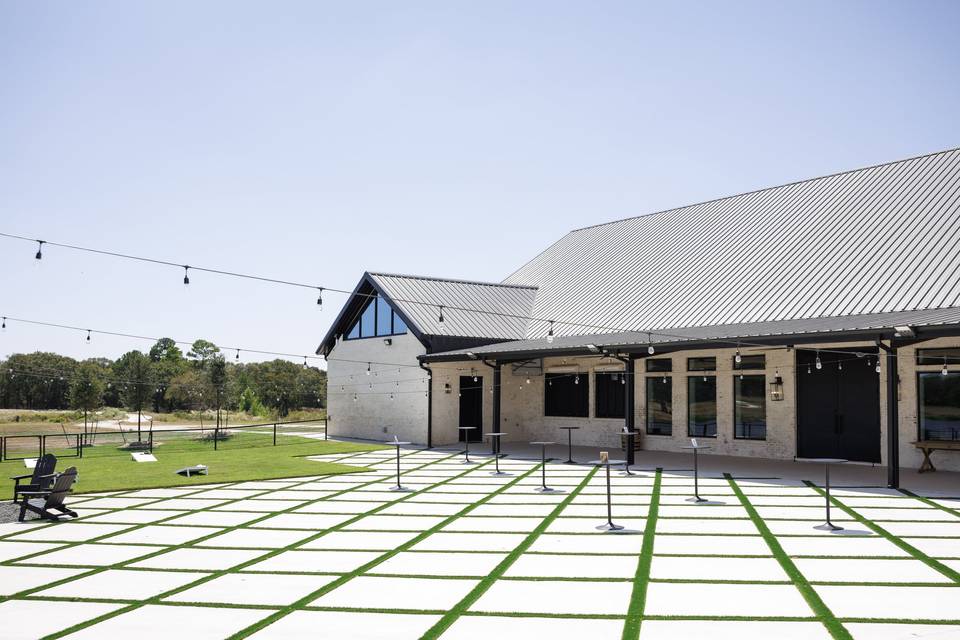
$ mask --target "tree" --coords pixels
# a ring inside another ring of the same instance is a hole
[[[88,413],[101,406],[104,392],[104,384],[99,366],[95,362],[85,361],[77,368],[70,386],[70,402],[72,407],[84,411],[84,440],[88,430]]]
[[[180,361],[184,360],[182,351],[174,340],[170,338],[160,338],[149,351],[149,356],[152,362],[171,361]]]
[[[197,370],[187,370],[172,379],[165,393],[165,399],[170,405],[178,408],[203,410],[205,401],[211,397],[207,381]]]
[[[203,339],[198,339],[191,345],[191,349],[186,356],[193,360],[197,368],[203,369],[207,361],[215,355],[220,353],[220,349],[213,343]]]
[[[208,381],[215,394],[216,404],[217,427],[219,430],[220,422],[220,414],[222,403],[225,382],[227,378],[226,365],[224,357],[219,354],[211,356],[208,362]]]
[[[139,351],[129,351],[119,358],[115,364],[115,369],[121,390],[121,397],[129,409],[137,411],[138,417],[137,426],[138,440],[141,440],[141,418],[142,410],[155,392],[155,387],[152,364],[148,356]]]

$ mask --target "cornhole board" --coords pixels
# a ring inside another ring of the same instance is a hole
[[[149,452],[132,452],[131,455],[134,461],[139,462],[156,462],[157,460],[153,454]]]
[[[26,458],[22,461],[24,462],[24,466],[29,469],[34,469],[38,460],[35,458]]]
[[[187,476],[185,477],[190,477],[193,475],[207,475],[208,471],[208,467],[205,465],[197,465],[189,467],[183,468],[176,471],[177,474]]]

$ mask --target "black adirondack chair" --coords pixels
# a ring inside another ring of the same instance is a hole
[[[31,474],[13,477],[10,478],[15,481],[13,500],[14,504],[19,502],[18,496],[25,491],[40,491],[48,489],[53,483],[56,477],[55,470],[57,459],[55,455],[48,453],[38,459]],[[22,481],[30,479],[28,483]]]
[[[71,467],[58,475],[53,485],[48,490],[32,491],[21,491],[22,498],[19,521],[23,521],[28,510],[38,514],[42,519],[60,520],[61,516],[66,515],[76,518],[77,514],[64,505],[65,496],[72,491],[72,487],[76,481],[77,471],[75,467]],[[51,513],[56,510],[59,514]]]

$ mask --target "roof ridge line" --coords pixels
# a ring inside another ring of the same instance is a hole
[[[392,273],[369,271],[368,274],[374,276],[391,277],[454,283],[484,286],[509,288],[533,290],[538,290],[539,286],[533,285],[507,284],[506,283],[488,282],[470,280],[417,275]]]
[[[652,216],[671,212],[721,201],[742,196],[760,193],[771,190],[859,172],[899,163],[908,162],[942,154],[960,151],[960,146],[909,157],[860,167],[792,181],[771,186],[746,191],[652,212],[586,226],[570,230],[568,234]]]

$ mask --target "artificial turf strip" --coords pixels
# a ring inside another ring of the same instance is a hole
[[[534,530],[529,533],[520,544],[516,547],[482,580],[463,598],[447,612],[429,629],[421,636],[421,640],[431,640],[437,638],[443,633],[498,580],[547,528],[576,496],[589,482],[592,477],[596,474],[598,467],[594,467],[568,495],[562,500],[555,507]]]
[[[662,478],[662,469],[657,468],[651,495],[650,504],[645,525],[643,542],[635,573],[627,616],[621,636],[622,640],[635,640],[639,637],[645,606],[647,587],[650,581],[650,574],[659,508],[659,500]]]
[[[272,549],[261,555],[227,569],[214,571],[196,580],[114,611],[109,612],[59,631],[45,636],[43,640],[53,640],[149,604],[164,604],[160,600],[230,573],[236,573],[244,568],[314,540],[332,531],[338,530],[359,519],[395,503],[427,490],[434,486],[441,485],[470,471],[467,471],[417,491],[409,493],[393,503],[382,504],[378,507],[357,515],[341,523],[284,547]],[[245,527],[251,523],[224,528],[222,531],[190,541],[181,545],[172,545],[153,553],[103,567],[97,570],[75,576],[34,589],[24,591],[16,596],[47,588],[54,585],[68,582],[110,569],[121,567],[126,564],[139,561],[181,548],[188,548],[197,543],[226,532]],[[307,502],[311,504],[357,489],[353,487]],[[297,508],[292,505],[287,511],[265,513],[262,519]],[[437,462],[431,460],[408,471],[413,471]],[[380,482],[385,478],[378,478],[357,486],[363,486]],[[300,484],[304,484],[316,481],[314,476]],[[453,456],[448,456],[439,460],[444,460]],[[206,511],[210,508],[195,510]]]
[[[921,496],[909,490],[900,488],[900,492],[925,504],[946,512],[957,517],[960,517],[960,510],[954,509],[938,503],[924,496]]]
[[[245,638],[291,613],[308,605],[312,602],[356,577],[363,575],[392,557],[412,547],[474,509],[519,483],[524,478],[539,470],[540,465],[538,463],[508,482],[500,486],[476,501],[468,504],[460,511],[448,517],[392,550],[387,551],[369,562],[331,582],[258,622],[230,636],[228,640],[237,640]],[[489,460],[473,468],[437,484],[445,484],[493,461]]]
[[[931,557],[899,537],[892,534],[875,522],[863,516],[831,494],[830,499],[831,503],[853,518],[858,522],[866,526],[918,560],[947,577],[955,583],[960,584],[960,573],[936,559]],[[826,495],[824,491],[814,483],[809,481],[804,481],[809,486],[822,495]]]
[[[747,497],[729,474],[724,475],[742,505],[747,511],[754,524],[780,565],[811,608],[814,613],[835,640],[852,640],[852,636],[824,602],[797,567],[791,558],[785,552],[777,539],[767,526]]]

